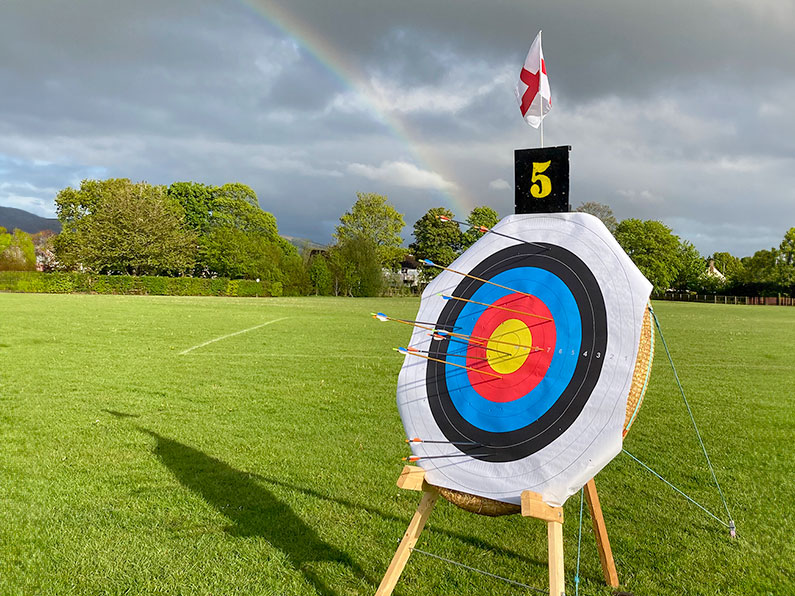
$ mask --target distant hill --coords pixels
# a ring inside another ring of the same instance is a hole
[[[44,218],[24,210],[10,207],[0,206],[0,226],[4,227],[10,232],[16,228],[28,233],[33,234],[45,230],[50,230],[57,233],[61,232],[61,224],[59,220],[55,218]]]
[[[282,235],[282,237],[294,246],[300,251],[307,247],[310,250],[325,250],[329,247],[326,245],[320,244],[313,241],[307,239],[294,237],[286,235]]]

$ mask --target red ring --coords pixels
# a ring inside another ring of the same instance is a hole
[[[505,321],[511,319],[518,319],[527,325],[531,332],[533,346],[541,349],[530,353],[522,365],[515,371],[497,378],[471,370],[467,372],[471,386],[479,395],[492,402],[509,402],[523,397],[535,388],[544,377],[551,363],[556,342],[555,324],[552,315],[546,305],[538,297],[515,293],[511,293],[502,297],[491,305],[511,309],[487,308],[476,322],[472,331],[472,339],[467,350],[467,366],[473,369],[494,373],[487,360],[489,352],[483,343],[478,344],[478,338],[489,339],[497,327]],[[499,348],[499,344],[491,347]]]

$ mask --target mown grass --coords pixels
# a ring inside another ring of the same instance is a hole
[[[412,319],[420,302],[415,299],[363,300],[310,298],[250,299],[0,294],[0,594],[239,594],[373,594],[420,497],[394,486],[406,452],[394,392],[402,358],[389,349],[407,341],[409,327],[374,322],[367,314],[375,309]],[[623,588],[639,594],[795,594],[795,458],[792,453],[795,436],[795,309],[658,303],[655,308],[738,527],[738,540],[622,454],[596,477]],[[442,502],[435,510],[418,547],[538,587],[546,585],[546,541],[544,524],[514,516],[482,519]],[[652,380],[643,409],[625,444],[631,451],[720,516],[725,517],[659,340]],[[415,553],[397,587],[396,594],[521,594],[522,590]],[[592,534],[583,534],[580,594],[611,594],[604,585]],[[579,498],[566,503],[565,541],[569,593],[573,593]],[[180,354],[197,344],[282,317],[287,319]]]

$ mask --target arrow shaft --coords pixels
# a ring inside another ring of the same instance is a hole
[[[446,360],[436,358],[411,351],[405,349],[404,353],[426,359],[427,360],[433,361],[452,366],[464,369],[465,370],[474,372],[501,379],[502,376],[494,373],[465,366],[446,361]]]
[[[517,310],[505,307],[481,302],[452,295],[443,295],[444,298],[457,300],[484,306],[488,308],[492,308],[526,316],[537,318],[547,321],[553,321],[553,318],[545,317],[544,316]]]

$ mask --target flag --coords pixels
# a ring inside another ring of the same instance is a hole
[[[515,91],[522,115],[526,122],[535,128],[539,127],[543,118],[549,111],[551,107],[551,92],[542,50],[541,43],[541,32],[539,32],[530,48],[524,63]]]

